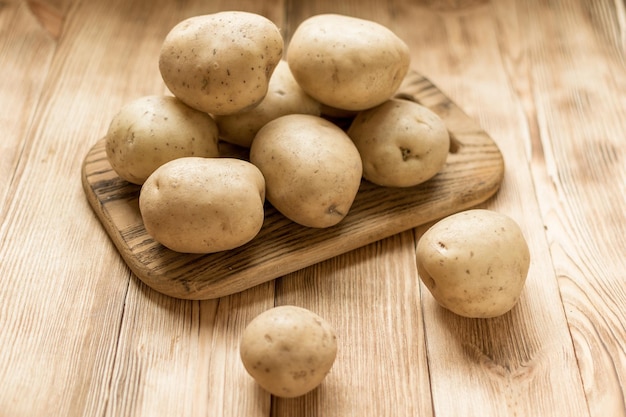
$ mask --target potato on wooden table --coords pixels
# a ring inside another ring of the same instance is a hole
[[[147,233],[160,243],[172,250],[185,253],[212,253],[236,248],[252,240],[261,229],[264,219],[265,183],[261,172],[249,162],[233,158],[209,158],[187,157],[171,161],[158,168],[146,181],[141,188],[139,200],[139,208]]]
[[[337,351],[337,338],[334,330],[325,319],[305,308],[289,305],[272,308],[258,315],[245,328],[240,345],[240,356],[245,368],[261,387],[276,396],[289,398],[303,395],[319,386],[330,370],[335,360]]]
[[[205,157],[214,157],[219,155],[217,126],[213,118],[207,114],[196,110],[186,105],[175,97],[154,95],[142,97],[132,101],[123,106],[113,118],[106,134],[105,145],[107,158],[113,169],[121,178],[135,184],[142,184],[154,170],[163,164],[175,158],[190,156]]]
[[[314,98],[330,108],[358,111],[373,107],[389,99],[399,87],[408,71],[410,63],[410,51],[405,42],[385,26],[370,20],[335,14],[320,14],[308,18],[297,27],[288,46],[287,59],[294,77],[303,89]]]
[[[265,177],[268,201],[286,217],[299,224],[310,227],[325,228],[338,224],[348,213],[353,203],[361,183],[362,173],[362,162],[357,149],[346,133],[333,123],[318,116],[295,114],[280,117],[266,124],[256,135],[250,149],[250,161],[259,168]]]
[[[379,186],[406,187],[418,185],[433,177],[445,166],[450,146],[450,138],[446,125],[439,116],[427,108],[412,101],[400,99],[391,99],[378,106],[359,112],[352,122],[347,132],[359,150],[363,163],[363,177]]]
[[[257,132],[268,122],[284,115],[291,114],[309,114],[319,116],[321,112],[321,104],[305,93],[293,77],[286,61],[281,60],[271,76],[267,94],[258,105],[249,110],[230,115],[214,116],[220,133],[220,139],[233,144],[249,148]]]
[[[163,42],[159,59],[159,67],[163,80],[170,91],[182,101],[194,108],[215,115],[231,114],[248,109],[258,104],[266,94],[270,78],[283,53],[284,42],[280,31],[272,21],[258,14],[240,11],[224,11],[213,14],[194,16],[182,21],[172,28]]]
[[[514,307],[518,301],[525,283],[530,264],[530,255],[527,243],[518,224],[508,216],[491,210],[479,209],[471,209],[449,216],[437,222],[422,235],[417,246],[417,267],[421,279],[439,304],[449,310],[461,316],[473,318],[489,318],[503,315]]]

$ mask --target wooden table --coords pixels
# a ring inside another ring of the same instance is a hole
[[[458,0],[258,1],[11,0],[0,3],[0,298],[0,416],[8,416],[448,416],[626,416],[626,223],[624,213],[626,202],[626,14],[623,1]],[[142,95],[166,92],[156,65],[161,41],[170,28],[184,17],[236,8],[263,14],[278,24],[287,40],[302,19],[321,12],[336,12],[374,20],[391,28],[411,46],[413,70],[429,78],[483,128],[500,147],[507,167],[500,191],[480,206],[508,214],[520,224],[531,247],[531,268],[520,303],[509,313],[493,320],[463,319],[439,307],[419,280],[415,266],[415,244],[428,225],[418,227],[233,295],[205,301],[182,301],[151,290],[131,273],[87,202],[81,183],[80,167],[89,149],[105,132],[111,118],[123,103]],[[238,342],[244,326],[260,312],[283,303],[307,307],[328,319],[338,332],[339,352],[333,369],[318,389],[297,399],[274,398],[256,386],[239,361]]]

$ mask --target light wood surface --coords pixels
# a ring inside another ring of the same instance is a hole
[[[0,128],[0,416],[382,416],[626,416],[626,155],[626,74],[625,69],[626,15],[623,0],[404,0],[230,1],[11,0],[0,3]],[[505,316],[488,320],[463,319],[439,307],[417,277],[414,246],[428,225],[410,229],[235,294],[201,301],[175,299],[152,290],[133,274],[91,208],[81,184],[82,162],[121,105],[137,96],[166,92],[156,65],[160,43],[169,29],[184,17],[230,9],[258,12],[278,23],[287,40],[299,22],[315,13],[336,12],[374,20],[390,27],[411,46],[412,70],[428,78],[495,140],[506,164],[502,184],[496,195],[479,206],[508,214],[520,224],[531,247],[531,269],[519,305]],[[338,331],[339,351],[335,365],[321,386],[306,396],[289,400],[274,398],[256,386],[240,364],[237,342],[246,324],[260,312],[283,303],[310,308],[330,321]]]

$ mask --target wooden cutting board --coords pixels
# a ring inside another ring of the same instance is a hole
[[[398,97],[415,101],[428,107],[437,113],[447,125],[452,139],[447,165],[433,179],[414,187],[398,189],[377,186],[364,181],[349,213],[339,225],[325,229],[314,229],[297,225],[283,216],[267,203],[265,222],[259,234],[248,244],[233,250],[207,255],[183,254],[169,250],[153,240],[144,229],[138,206],[140,186],[131,184],[119,178],[107,161],[104,138],[99,140],[86,155],[82,168],[82,182],[88,201],[130,269],[147,285],[160,292],[176,298],[191,299],[211,299],[241,291],[376,241],[474,206],[486,200],[496,192],[503,178],[504,166],[502,155],[494,142],[475,122],[428,80],[413,72],[408,75],[399,91]]]

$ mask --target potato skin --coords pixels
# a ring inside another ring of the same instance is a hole
[[[406,75],[410,65],[410,52],[406,43],[386,27],[375,22],[348,16],[333,14],[320,14],[307,19],[298,26],[291,39],[287,53],[287,60],[295,78],[304,90],[314,98],[330,108],[358,111],[373,107],[389,99],[398,88]]]
[[[266,124],[257,134],[250,149],[250,161],[259,168],[265,177],[267,190],[267,199],[275,208],[288,218],[297,223],[308,227],[325,228],[338,224],[348,214],[360,186],[362,175],[362,163],[357,149],[345,132],[331,122],[317,116],[293,114],[280,117]]]
[[[488,318],[500,316],[512,309],[518,301],[525,283],[530,264],[530,252],[520,228],[510,217],[494,211],[481,209],[472,209],[449,216],[436,223],[422,235],[417,246],[417,266],[420,277],[435,299],[441,306],[461,316],[472,318]]]
[[[450,139],[446,125],[439,116],[427,108],[415,102],[401,99],[391,99],[378,106],[361,112],[354,118],[347,132],[358,149],[363,161],[363,174],[364,178],[378,185],[393,187],[407,187],[421,184],[436,175],[445,165],[449,153]]]
[[[245,328],[240,345],[240,357],[245,368],[260,386],[275,396],[289,398],[303,395],[317,387],[329,372],[335,360],[337,352],[337,339],[335,331],[326,320],[309,310],[301,307],[286,305],[267,310],[256,317]]]
[[[320,104],[302,90],[293,77],[286,61],[281,60],[275,69],[270,79],[267,94],[258,105],[249,110],[229,115],[215,116],[221,139],[236,145],[249,148],[258,130],[270,121],[287,114],[309,114],[318,116],[322,113]]]
[[[171,161],[158,168],[144,183],[140,191],[139,206],[146,231],[158,242],[172,250],[185,253],[212,253],[236,248],[252,240],[258,233],[262,226],[264,219],[265,184],[261,172],[253,165],[246,161],[233,158],[209,158],[187,157]]]
[[[212,14],[191,17],[177,24],[167,35],[162,45],[159,60],[159,69],[166,85],[174,95],[190,106],[213,115],[231,114],[248,109],[259,103],[266,94],[269,80],[274,69],[282,57],[284,42],[279,30],[274,23],[261,15],[240,11],[225,11]]]
[[[113,169],[123,180],[141,185],[156,168],[173,159],[190,156],[207,157],[219,156],[218,143],[218,130],[215,121],[207,114],[196,110],[186,105],[175,97],[154,95],[142,97],[125,104],[113,118],[106,133],[105,144],[107,158]]]

